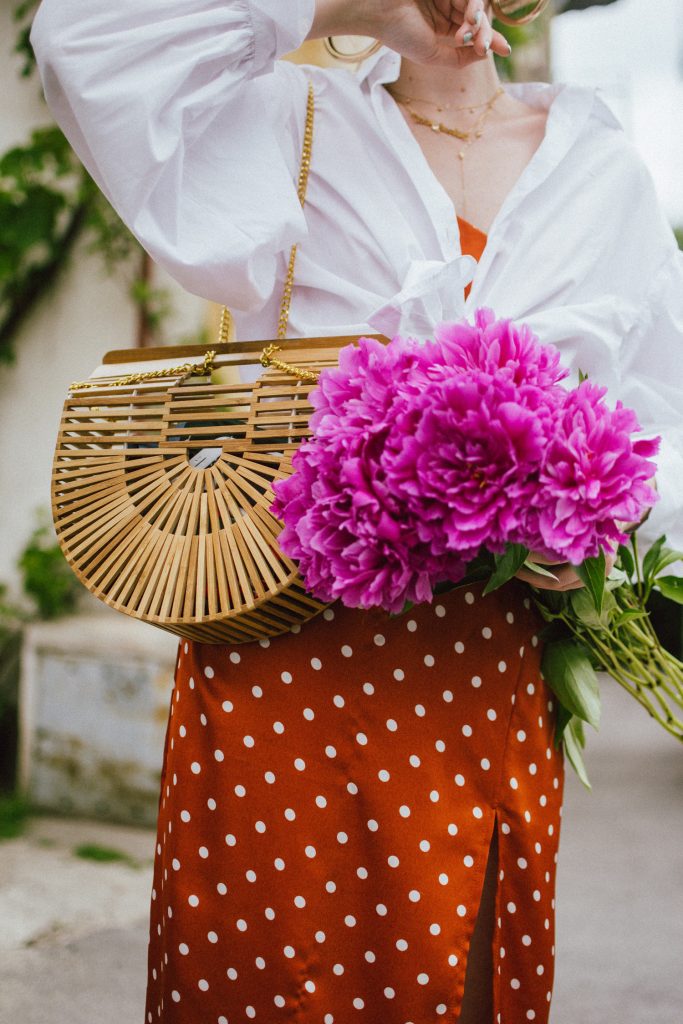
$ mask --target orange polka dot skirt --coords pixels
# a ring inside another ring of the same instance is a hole
[[[292,634],[244,646],[181,644],[165,748],[151,913],[146,1024],[280,1024],[422,1024],[457,1021],[463,994],[468,948],[477,915],[492,831],[498,829],[499,857],[494,944],[494,1020],[502,1024],[547,1023],[553,982],[554,892],[563,781],[562,756],[554,747],[555,704],[539,670],[538,620],[520,583],[514,582],[483,598],[480,587],[455,589],[400,616],[350,610],[337,605]]]

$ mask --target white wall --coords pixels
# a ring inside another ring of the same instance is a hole
[[[673,224],[683,225],[683,39],[683,3],[679,0],[619,0],[608,7],[570,13],[554,19],[552,30],[552,65],[555,80],[602,86],[610,103],[650,167],[662,201]]]
[[[52,293],[45,297],[25,324],[16,340],[17,361],[12,367],[0,366],[0,580],[17,586],[16,560],[33,528],[35,508],[48,507],[52,453],[66,388],[72,380],[87,377],[107,349],[131,347],[135,339],[135,313],[121,282],[108,280],[99,258],[88,255],[83,244],[77,248]],[[33,128],[50,122],[50,114],[40,98],[38,79],[23,80],[18,77],[20,61],[11,55],[16,32],[10,16],[16,0],[0,0],[0,153],[25,140]],[[207,303],[188,295],[172,284],[177,315],[169,330],[175,337],[195,332],[204,321]],[[172,283],[159,272],[158,283],[163,286]]]

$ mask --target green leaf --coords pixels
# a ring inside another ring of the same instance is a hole
[[[582,724],[578,719],[572,718],[564,733],[563,739],[565,754],[575,772],[582,783],[588,790],[592,789],[587,773],[583,758],[582,749],[585,744],[585,740],[583,739]],[[578,727],[573,724],[581,725],[581,732],[579,732]]]
[[[562,743],[565,731],[573,716],[571,712],[558,700],[555,732],[554,741],[555,748],[558,749]]]
[[[592,598],[596,610],[599,615],[602,611],[606,579],[606,563],[604,551],[602,549],[596,558],[588,558],[575,568],[577,574],[584,584]]]
[[[636,621],[640,619],[645,619],[649,618],[648,612],[644,610],[632,608],[625,609],[618,614],[613,621],[612,625],[615,629],[631,621]]]
[[[616,600],[610,591],[604,593],[602,611],[598,613],[592,597],[586,588],[570,592],[570,602],[573,613],[581,623],[593,629],[602,630],[608,629],[613,615],[617,607]]]
[[[663,547],[660,552],[653,571],[653,574],[656,578],[661,571],[670,565],[683,560],[683,552]]]
[[[543,566],[528,559],[523,562],[524,567],[528,568],[532,572],[544,577],[547,577],[557,581],[557,577],[553,573]]]
[[[660,536],[652,545],[644,556],[642,568],[644,581],[647,584],[652,582],[656,566],[666,539],[665,536]]]
[[[485,587],[483,593],[485,595],[497,589],[513,578],[519,569],[524,565],[529,554],[529,550],[526,546],[519,544],[508,544],[504,553],[499,556],[495,556],[495,569]]]
[[[594,727],[599,728],[601,705],[598,679],[586,648],[573,639],[566,639],[547,644],[544,649],[543,660],[543,675],[561,703],[575,715]]]
[[[630,549],[623,545],[618,546],[618,556],[617,565],[631,578],[635,572],[635,565],[632,553]]]
[[[660,576],[655,580],[655,585],[665,598],[673,601],[678,604],[683,604],[683,579],[678,577],[670,576]]]

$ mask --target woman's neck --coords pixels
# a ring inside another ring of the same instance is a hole
[[[414,63],[405,58],[402,59],[399,79],[387,86],[389,92],[394,96],[427,101],[435,106],[446,107],[480,106],[489,100],[500,86],[500,81],[492,56],[487,59],[474,63],[465,68],[456,69]]]

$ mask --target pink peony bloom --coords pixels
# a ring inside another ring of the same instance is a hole
[[[630,437],[639,427],[634,414],[619,404],[612,412],[603,401],[605,391],[586,383],[569,393],[558,383],[568,375],[555,348],[541,345],[526,326],[495,319],[491,310],[478,310],[473,323],[441,324],[428,344],[397,337],[388,346],[367,337],[341,351],[338,367],[323,371],[313,394],[312,438],[300,446],[293,459],[293,475],[275,485],[273,512],[285,522],[278,543],[296,561],[309,590],[324,601],[342,600],[347,606],[401,611],[406,602],[430,601],[435,584],[462,579],[468,563],[484,548],[498,554],[510,542],[578,563],[608,543],[625,539],[615,522],[639,519],[657,497],[647,482],[656,468],[649,460],[657,445]]]

